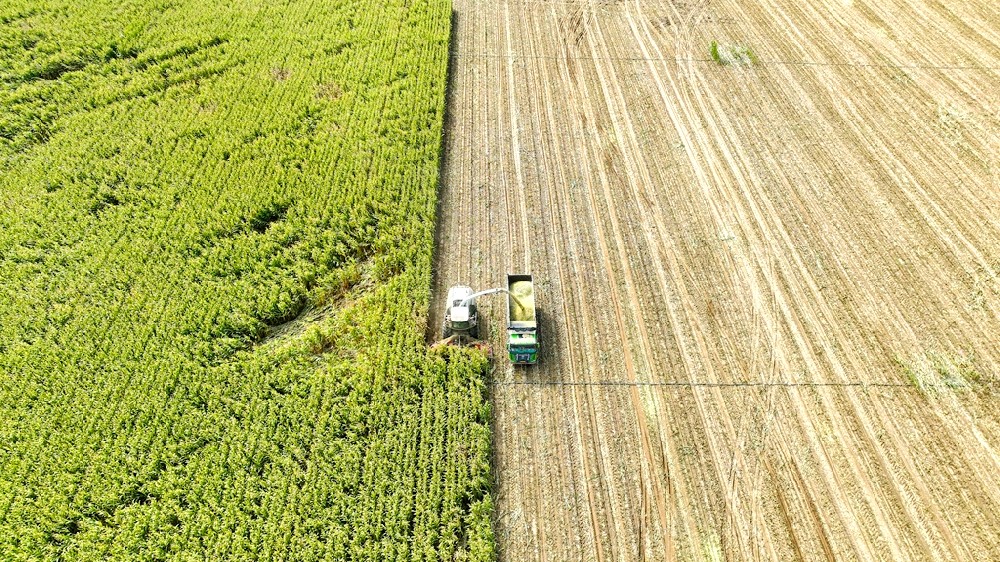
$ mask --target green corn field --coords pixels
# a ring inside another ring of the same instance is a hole
[[[481,357],[462,350],[430,355],[422,338],[429,299],[435,205],[447,75],[451,5],[447,0],[313,1],[212,0],[6,0],[0,11],[0,560],[492,560],[489,483],[489,414]]]

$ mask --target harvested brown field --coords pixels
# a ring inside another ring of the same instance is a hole
[[[504,561],[767,560],[1000,560],[1000,277],[1000,16],[993,1],[878,0],[455,1],[445,167],[439,212],[436,296],[442,300],[448,285],[500,286],[507,271],[534,274],[543,350],[539,366],[513,368],[501,357],[495,365],[492,393],[498,541]],[[479,303],[496,347],[502,346],[505,298]]]

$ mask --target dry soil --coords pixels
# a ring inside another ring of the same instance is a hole
[[[1000,20],[994,0],[792,0],[454,1],[453,47],[434,301],[429,325],[437,327],[447,285],[499,286],[509,271],[534,274],[544,350],[539,366],[512,368],[500,353],[492,376],[498,540],[503,561],[763,560],[1000,560],[1000,278]],[[480,302],[494,346],[501,349],[506,308],[501,295]],[[712,40],[724,55],[742,46],[753,52],[755,64],[720,65],[709,56]]]

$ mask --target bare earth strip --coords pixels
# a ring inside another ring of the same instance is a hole
[[[944,3],[926,0],[605,1],[456,1],[451,86],[432,327],[438,326],[446,286],[463,281],[479,289],[502,284],[506,272],[530,272],[536,277],[544,348],[540,366],[514,369],[500,356],[493,377],[497,526],[502,560],[1000,560],[1000,411],[997,394],[1000,347],[1000,19],[991,0]],[[757,64],[724,66],[710,60],[708,44],[752,47]],[[495,347],[502,349],[504,304],[500,299],[480,303]]]

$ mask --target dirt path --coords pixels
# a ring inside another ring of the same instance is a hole
[[[455,1],[455,30],[432,327],[448,285],[462,281],[478,288],[500,285],[506,272],[531,272],[537,281],[544,353],[538,367],[515,369],[500,359],[493,375],[498,524],[502,560],[1000,560],[1000,415],[996,394],[1000,349],[1000,21],[990,0],[976,0],[949,7],[929,0],[765,0],[752,6],[736,1]],[[708,59],[712,42],[750,45],[759,62],[724,67]],[[502,347],[504,303],[500,297],[480,304],[496,346]]]

